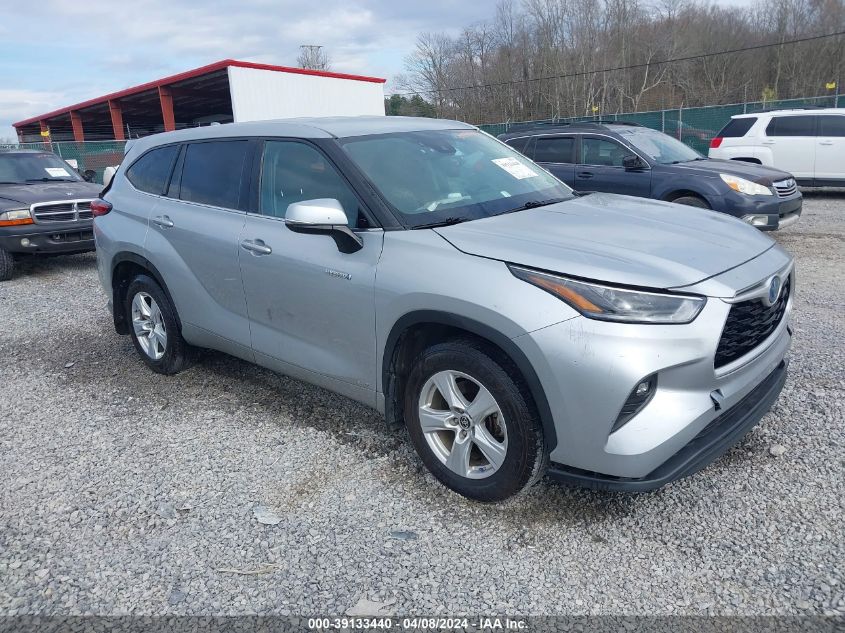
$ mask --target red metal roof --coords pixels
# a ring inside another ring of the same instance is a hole
[[[222,70],[231,66],[237,67],[334,78],[377,83],[385,83],[387,79],[374,77],[273,65],[227,59],[204,66],[102,96],[13,123],[16,128],[61,115],[84,108],[107,103],[110,100],[114,100],[217,71]]]

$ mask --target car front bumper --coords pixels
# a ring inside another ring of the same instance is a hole
[[[50,254],[65,254],[95,250],[92,222],[88,221],[60,222],[46,224],[31,224],[0,228],[0,248],[13,253]]]
[[[553,464],[548,471],[549,476],[563,482],[593,489],[629,492],[649,492],[675,480],[694,474],[709,465],[735,445],[754,427],[773,405],[780,393],[786,380],[788,362],[785,358],[768,377],[729,410],[719,415],[680,450],[649,474],[639,478],[624,478]]]
[[[750,352],[722,367],[714,368],[714,357],[732,304],[711,295],[701,313],[692,323],[683,325],[642,325],[607,322],[578,317],[514,338],[537,372],[551,409],[557,440],[550,454],[553,475],[577,483],[612,489],[649,490],[698,470],[736,443],[766,413],[782,387],[792,334],[789,324],[794,294],[790,295],[784,314],[774,331]],[[614,425],[635,385],[654,375],[657,389],[646,405],[627,422],[614,430]],[[784,256],[773,251],[761,257],[779,265],[771,270],[780,270]]]
[[[801,193],[797,192],[790,196],[783,198],[776,196],[750,196],[732,192],[724,197],[725,211],[743,220],[761,230],[769,231],[787,227],[797,222],[802,212],[803,198]]]

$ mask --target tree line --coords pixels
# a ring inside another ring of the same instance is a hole
[[[419,34],[414,50],[405,61],[405,72],[393,79],[395,94],[386,100],[386,113],[455,118],[475,124],[605,114],[826,95],[839,90],[845,64],[845,36],[825,37],[792,44],[788,42],[845,31],[845,0],[759,0],[748,8],[724,6],[689,0],[501,0],[489,20],[466,26],[457,37],[435,31]],[[749,48],[753,50],[723,54],[714,53]]]

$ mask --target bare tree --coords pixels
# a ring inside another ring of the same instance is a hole
[[[297,63],[300,68],[315,70],[321,70],[326,71],[331,69],[331,61],[328,55],[322,46],[318,45],[301,45],[299,54],[297,58]]]
[[[745,9],[718,5],[701,0],[501,0],[489,22],[475,23],[454,37],[443,33],[422,33],[413,52],[405,61],[405,72],[393,82],[400,88],[417,94],[433,105],[438,116],[459,118],[476,123],[514,121],[648,111],[691,106],[735,103],[767,96],[782,99],[828,94],[825,87],[842,80],[840,68],[845,67],[845,36],[789,44],[792,40],[845,31],[845,2],[841,0],[757,0],[757,6]],[[738,53],[720,53],[770,44],[774,45]]]

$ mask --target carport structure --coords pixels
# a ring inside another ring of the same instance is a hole
[[[88,141],[121,140],[208,123],[241,120],[236,115],[234,83],[242,86],[240,101],[246,109],[250,106],[249,100],[262,99],[260,87],[278,83],[278,75],[307,77],[317,81],[319,85],[314,88],[317,93],[332,96],[337,84],[344,84],[353,95],[366,85],[383,84],[385,79],[247,62],[227,59],[36,116],[13,124],[21,142],[45,141],[41,133],[49,129],[51,141]],[[328,79],[333,86],[327,88],[323,83]],[[381,104],[383,114],[382,96],[375,101]]]

